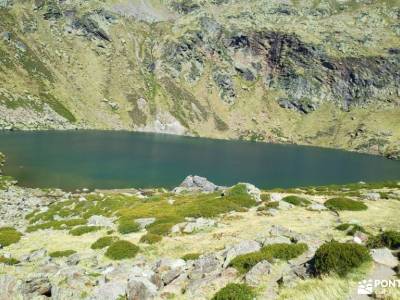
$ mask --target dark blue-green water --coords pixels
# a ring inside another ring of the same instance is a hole
[[[0,151],[7,155],[5,173],[18,179],[21,185],[33,187],[57,187],[66,189],[91,188],[165,187],[169,188],[177,185],[189,174],[204,176],[219,185],[232,185],[238,182],[250,182],[261,188],[288,187],[347,183],[361,181],[381,181],[395,179],[400,179],[400,161],[392,161],[380,157],[319,148],[290,145],[281,145],[236,141],[225,141],[164,135],[122,132],[84,131],[51,132],[0,132]]]

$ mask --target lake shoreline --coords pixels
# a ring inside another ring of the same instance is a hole
[[[40,182],[39,177],[49,178],[50,186],[73,190],[77,188],[98,188],[105,189],[138,187],[143,188],[163,187],[168,188],[175,186],[187,175],[194,174],[206,177],[221,185],[231,185],[238,182],[252,182],[262,188],[291,188],[312,185],[341,184],[362,181],[380,181],[400,178],[400,161],[394,161],[371,155],[326,148],[291,144],[256,143],[247,141],[221,140],[173,135],[123,131],[78,130],[79,131],[28,131],[0,132],[0,148],[9,158],[9,163],[5,167],[8,172],[19,180],[22,185],[34,187],[44,187],[44,179]],[[74,182],[79,185],[65,185],[65,182]]]
[[[92,128],[78,127],[74,129],[67,128],[63,129],[54,129],[52,128],[35,130],[37,129],[0,129],[0,134],[6,132],[118,132],[135,133],[154,134],[183,137],[207,139],[211,140],[230,141],[235,142],[240,141],[265,144],[284,145],[293,145],[309,147],[326,149],[337,150],[354,153],[383,157],[389,160],[396,160],[400,161],[400,155],[395,156],[385,155],[382,153],[378,153],[374,151],[358,151],[350,148],[340,147],[333,147],[322,145],[316,145],[309,143],[302,143],[286,141],[282,142],[278,141],[266,141],[246,139],[234,138],[214,137],[206,135],[195,135],[188,133],[181,134],[164,132],[150,131],[133,130],[125,129],[102,129]]]

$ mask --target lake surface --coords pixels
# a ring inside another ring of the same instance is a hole
[[[189,174],[204,176],[219,185],[232,185],[238,182],[250,182],[261,188],[306,186],[311,185],[335,184],[364,181],[400,180],[400,161],[391,161],[380,157],[312,147],[289,145],[280,145],[238,141],[226,141],[153,134],[121,132],[86,131],[50,132],[0,132],[0,152],[7,154],[7,163],[4,169],[5,173],[18,179],[21,185],[33,187],[58,187],[70,190],[78,188],[92,188],[165,187],[170,188],[178,185]]]

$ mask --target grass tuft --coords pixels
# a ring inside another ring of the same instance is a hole
[[[162,236],[160,235],[155,234],[151,233],[146,233],[148,234],[143,235],[140,240],[140,243],[154,244],[160,242],[162,240]]]
[[[342,277],[346,276],[351,271],[366,262],[371,260],[371,258],[368,249],[364,246],[352,243],[341,243],[334,241],[330,241],[319,247],[314,256],[313,263],[314,271],[316,275],[335,273]]]
[[[184,254],[186,255],[182,256],[182,259],[186,261],[193,260],[197,260],[200,256],[202,254],[198,253],[187,253],[189,254]]]
[[[58,251],[52,252],[49,254],[52,258],[67,257],[71,255],[76,253],[76,251],[74,250],[61,250],[63,251]]]
[[[242,274],[246,273],[258,263],[264,260],[270,261],[274,259],[286,260],[286,261],[297,257],[304,253],[308,248],[307,244],[301,243],[297,244],[293,244],[277,243],[279,244],[274,244],[264,247],[259,251],[251,253],[238,256],[231,261],[229,265],[236,269]]]
[[[122,234],[127,234],[140,231],[140,225],[132,219],[126,218],[121,218],[119,221],[118,227],[118,231]]]
[[[121,260],[125,259],[134,258],[139,251],[139,247],[132,243],[127,241],[122,240],[114,242],[110,245],[105,254],[108,258],[115,260]]]
[[[100,238],[94,242],[91,246],[91,249],[101,249],[105,248],[109,246],[114,242],[118,240],[118,237],[110,236],[107,236]]]
[[[346,231],[347,235],[352,236],[358,231],[360,232],[367,233],[367,231],[361,226],[357,224],[344,223],[335,227],[337,230],[342,231]]]
[[[354,200],[347,198],[334,198],[327,200],[324,204],[326,207],[332,210],[337,211],[359,211],[366,210],[369,208],[363,202]]]
[[[298,196],[292,195],[291,196],[287,196],[282,199],[284,201],[293,205],[298,206],[306,206],[311,204],[312,203],[308,200],[304,198]]]
[[[70,234],[74,236],[80,236],[84,234],[97,231],[101,229],[103,227],[97,226],[79,226],[69,231]]]
[[[21,238],[22,234],[15,229],[11,227],[1,227],[0,230],[0,245],[3,247],[5,247],[18,242]]]
[[[212,300],[251,300],[255,299],[256,295],[256,294],[252,288],[246,284],[244,284],[230,283],[220,290],[213,296]]]
[[[20,261],[14,258],[7,258],[3,256],[0,256],[0,264],[11,265],[9,266],[14,265],[15,265],[19,263],[20,263]]]
[[[392,231],[385,231],[376,236],[372,236],[368,239],[367,246],[370,248],[381,248],[386,247],[390,249],[395,250],[400,249],[400,232],[390,230]]]

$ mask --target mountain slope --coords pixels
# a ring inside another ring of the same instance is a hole
[[[395,158],[400,156],[400,8],[394,1],[311,1],[302,4],[298,1],[180,0],[58,1],[54,0],[14,1],[2,0],[0,11],[0,127],[5,128],[38,129],[51,128],[77,128],[120,129],[161,132],[220,138],[239,138],[263,141],[297,143],[339,148],[384,155]]]

